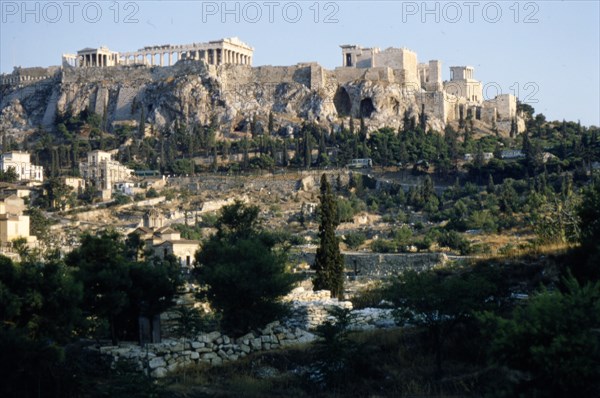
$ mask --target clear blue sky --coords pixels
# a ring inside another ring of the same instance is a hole
[[[74,53],[81,48],[105,45],[116,51],[129,51],[150,45],[200,42],[236,36],[255,48],[254,65],[290,65],[313,60],[330,69],[341,65],[341,44],[358,44],[368,47],[406,47],[415,51],[420,62],[436,59],[442,60],[444,80],[449,78],[449,65],[471,65],[475,67],[475,77],[488,87],[488,98],[499,90],[504,93],[514,93],[552,120],[580,120],[585,125],[600,125],[600,1],[477,1],[435,2],[409,1],[297,1],[261,0],[253,2],[193,1],[88,1],[66,0],[29,2],[0,0],[0,71],[7,74],[15,67],[59,65],[62,53]]]

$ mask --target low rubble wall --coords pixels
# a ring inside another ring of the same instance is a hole
[[[331,298],[330,292],[325,290],[314,292],[300,287],[292,291],[285,299],[292,307],[291,314],[287,319],[268,324],[261,330],[249,333],[238,338],[232,338],[217,331],[206,333],[187,339],[165,339],[161,343],[147,344],[143,347],[135,343],[122,343],[117,346],[106,346],[95,348],[102,354],[112,356],[114,362],[125,359],[134,361],[140,370],[155,378],[161,378],[182,367],[201,363],[213,366],[240,359],[254,352],[274,350],[313,342],[319,338],[313,332],[318,326],[329,320],[334,320],[328,312],[334,307],[352,310],[352,303]],[[350,328],[354,330],[367,330],[379,328],[387,328],[396,326],[391,310],[368,308],[351,312],[352,321]]]

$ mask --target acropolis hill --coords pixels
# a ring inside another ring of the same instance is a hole
[[[83,49],[76,54],[63,54],[61,67],[38,68],[17,68],[10,74],[3,74],[0,79],[0,129],[16,136],[39,127],[52,130],[57,115],[69,111],[76,115],[87,109],[101,115],[109,127],[121,123],[138,123],[142,115],[158,131],[168,131],[178,122],[186,125],[217,123],[222,134],[244,129],[249,120],[264,124],[270,112],[276,118],[278,126],[289,131],[307,120],[336,128],[349,117],[363,118],[368,128],[401,127],[406,116],[418,120],[425,113],[428,127],[442,132],[447,124],[455,123],[461,118],[471,118],[480,131],[489,132],[492,127],[507,135],[514,120],[521,128],[523,124],[517,114],[516,98],[508,93],[484,101],[481,82],[474,78],[474,68],[469,66],[450,66],[451,80],[442,82],[442,62],[436,59],[419,64],[416,52],[403,48],[365,48],[354,45],[342,45],[342,66],[328,70],[314,62],[285,66],[252,66],[254,49],[235,37],[203,43],[151,46],[132,52],[119,53],[104,47]]]

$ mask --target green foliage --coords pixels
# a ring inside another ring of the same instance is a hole
[[[199,309],[186,305],[182,305],[175,308],[173,312],[175,313],[173,332],[179,337],[190,338],[194,337],[203,331],[210,331],[215,330],[218,326],[219,321],[216,317],[206,314],[201,313]]]
[[[336,203],[337,213],[337,223],[346,222],[352,222],[355,215],[362,211],[366,209],[365,203],[355,195],[351,195],[350,199],[339,197],[335,199]]]
[[[358,231],[359,232],[350,232],[346,234],[345,233],[344,242],[350,249],[356,249],[364,243],[366,239],[366,235],[362,232]]]
[[[337,209],[336,202],[331,191],[331,187],[324,173],[321,178],[319,216],[320,214],[319,238],[320,244],[316,251],[315,262],[312,266],[316,273],[313,284],[315,290],[330,290],[333,297],[343,297],[344,271],[344,260],[339,248],[339,241],[335,234],[335,230],[338,224],[337,217]]]
[[[257,234],[257,230],[259,227],[259,221],[258,217],[260,210],[257,206],[247,205],[237,199],[233,204],[223,207],[220,211],[220,215],[217,220],[216,225],[218,238],[229,238],[233,239],[238,238],[249,237]]]
[[[399,249],[397,243],[393,240],[381,239],[377,239],[372,241],[370,247],[373,252],[378,253],[396,253]]]
[[[49,234],[49,229],[51,222],[38,207],[29,207],[24,213],[29,216],[30,220],[30,234],[36,236],[39,240],[44,241],[48,240]]]
[[[56,389],[56,381],[54,376],[58,366],[64,363],[64,351],[54,343],[48,340],[40,340],[29,337],[27,332],[12,328],[7,328],[3,326],[0,330],[0,352],[2,352],[2,361],[0,361],[0,370],[3,376],[0,385],[0,396],[8,398],[47,397],[62,397]]]
[[[134,313],[151,318],[165,311],[173,306],[173,301],[179,287],[182,283],[181,267],[177,258],[172,255],[168,255],[163,259],[156,257],[152,257],[143,262],[134,262],[130,265],[129,272],[129,277],[132,284],[132,288],[128,293],[129,304]]]
[[[125,359],[121,359],[113,366],[108,369],[102,369],[106,373],[97,380],[94,380],[97,372],[93,372],[92,375],[83,375],[88,377],[92,388],[86,389],[86,393],[89,393],[89,398],[100,398],[104,397],[119,398],[167,398],[172,395],[167,392],[164,386],[158,383],[150,376],[140,372],[136,363],[130,360]]]
[[[84,285],[84,295],[83,308],[87,315],[93,315],[108,321],[112,340],[115,344],[117,340],[117,317],[125,312],[128,302],[127,292],[131,289],[132,285],[129,275],[129,264],[125,255],[125,247],[117,233],[111,232],[106,232],[96,237],[86,234],[81,239],[81,246],[69,254],[66,259],[67,264],[75,268],[77,277]]]
[[[457,250],[461,255],[465,255],[470,253],[470,242],[459,233],[453,230],[448,231],[444,231],[438,238],[438,244],[443,247],[448,247],[453,250]]]
[[[3,182],[13,183],[17,181],[18,181],[19,177],[14,168],[14,167],[10,166],[6,171],[2,170],[0,170],[0,181]]]
[[[313,378],[312,382],[322,383],[324,387],[338,387],[347,380],[349,367],[357,350],[356,344],[349,339],[350,327],[353,318],[350,310],[335,307],[328,313],[331,318],[316,328],[316,334],[321,338],[316,344],[316,355],[317,359],[316,364],[318,372]]]
[[[185,239],[194,240],[202,240],[203,236],[202,232],[203,228],[201,225],[197,224],[193,226],[182,224],[171,224],[171,227],[181,233],[181,237]]]
[[[33,340],[48,339],[60,342],[66,342],[71,339],[82,320],[80,306],[83,293],[82,285],[76,280],[71,272],[59,261],[53,260],[44,264],[37,262],[26,262],[16,265],[8,258],[0,255],[0,317],[3,323],[2,327],[15,328],[20,330]]]
[[[196,254],[197,265],[195,271],[198,281],[204,288],[203,294],[209,301],[214,309],[221,315],[223,328],[235,334],[242,334],[254,328],[258,328],[282,315],[286,308],[279,300],[292,289],[293,277],[286,272],[286,253],[276,246],[277,242],[268,235],[261,232],[258,225],[258,207],[245,205],[237,200],[234,204],[222,208],[217,224],[217,233],[210,238]]]
[[[155,188],[152,187],[148,189],[146,193],[146,198],[155,198],[159,197],[159,194]]]
[[[337,207],[337,216],[338,222],[352,222],[355,212],[350,201],[344,198],[337,198],[336,209]]]
[[[578,211],[580,221],[579,223],[581,231],[581,244],[588,246],[597,245],[600,240],[600,179],[596,178],[592,184],[583,191],[583,199]]]
[[[577,213],[579,197],[573,194],[561,195],[552,192],[546,195],[531,195],[537,196],[539,200],[533,204],[531,222],[536,233],[541,243],[557,243],[578,242],[580,235],[580,228],[584,226],[580,221]]]
[[[463,270],[457,269],[453,270],[416,272],[409,270],[400,275],[393,283],[388,291],[389,299],[397,307],[395,315],[399,323],[403,324],[418,325],[427,328],[432,338],[432,344],[436,357],[436,365],[438,377],[442,372],[442,347],[445,339],[451,330],[459,324],[467,322],[473,319],[473,312],[483,310],[495,304],[493,298],[498,292],[497,287],[481,275]]]
[[[116,344],[118,338],[127,336],[133,338],[138,336],[136,324],[138,316],[153,317],[173,305],[173,297],[182,282],[178,262],[174,257],[168,257],[163,260],[156,258],[149,258],[143,264],[135,261],[136,248],[127,247],[119,234],[112,232],[103,232],[97,236],[85,235],[81,238],[81,246],[69,254],[66,259],[67,264],[73,268],[77,279],[82,283],[84,290],[82,309],[90,321],[89,329],[101,328],[103,321],[109,324],[111,340]]]
[[[117,193],[113,195],[114,202],[116,205],[120,205],[127,204],[132,202],[132,198],[130,196],[123,194]]]
[[[382,307],[382,301],[385,306],[385,301],[388,297],[387,288],[382,281],[376,281],[365,288],[361,288],[351,299],[353,309],[374,308]]]
[[[483,210],[476,210],[469,216],[467,225],[469,229],[476,229],[481,230],[492,233],[497,231],[498,227],[496,221],[496,219],[493,214],[488,208]]]
[[[399,245],[407,245],[411,243],[411,240],[413,235],[412,231],[410,227],[406,225],[403,225],[395,231],[394,232],[393,238],[395,242]]]
[[[49,208],[55,210],[60,210],[64,211],[66,207],[69,202],[72,189],[71,187],[66,185],[60,178],[55,177],[48,179],[44,182],[44,190],[46,194],[44,196],[47,202],[46,205]]]
[[[597,396],[600,391],[600,335],[598,331],[600,327],[600,282],[581,285],[572,277],[565,281],[566,288],[565,292],[555,291],[543,291],[533,297],[524,305],[516,308],[510,318],[504,318],[488,312],[481,314],[480,319],[492,339],[490,351],[495,364],[506,367],[512,374],[500,382],[496,391],[496,395],[529,397],[550,396],[555,397],[578,396]]]
[[[262,156],[253,158],[249,161],[250,168],[267,170],[271,169],[275,166],[275,162],[274,161],[269,155],[263,154]]]
[[[201,216],[200,223],[203,227],[212,228],[212,227],[216,227],[217,223],[219,217],[218,217],[217,213],[206,213]]]
[[[193,174],[194,172],[194,164],[191,160],[187,159],[177,159],[172,163],[171,164],[171,172],[177,175],[182,175]]]

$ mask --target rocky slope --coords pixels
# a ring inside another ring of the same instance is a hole
[[[427,93],[410,91],[391,70],[379,75],[356,69],[327,71],[317,64],[300,64],[288,67],[251,67],[240,65],[209,66],[197,61],[182,61],[171,67],[124,66],[107,68],[65,68],[53,78],[17,87],[0,86],[0,130],[18,137],[40,126],[52,130],[57,116],[69,111],[76,115],[87,109],[106,117],[109,126],[121,122],[138,122],[142,116],[159,131],[169,130],[178,122],[187,125],[217,123],[222,133],[244,130],[252,118],[259,127],[265,128],[269,113],[273,113],[279,126],[288,131],[307,119],[327,126],[339,124],[350,115],[356,118],[363,116],[368,126],[372,128],[387,126],[398,128],[407,113],[414,117],[425,111],[430,127],[441,130],[454,112],[448,106],[444,92]]]

